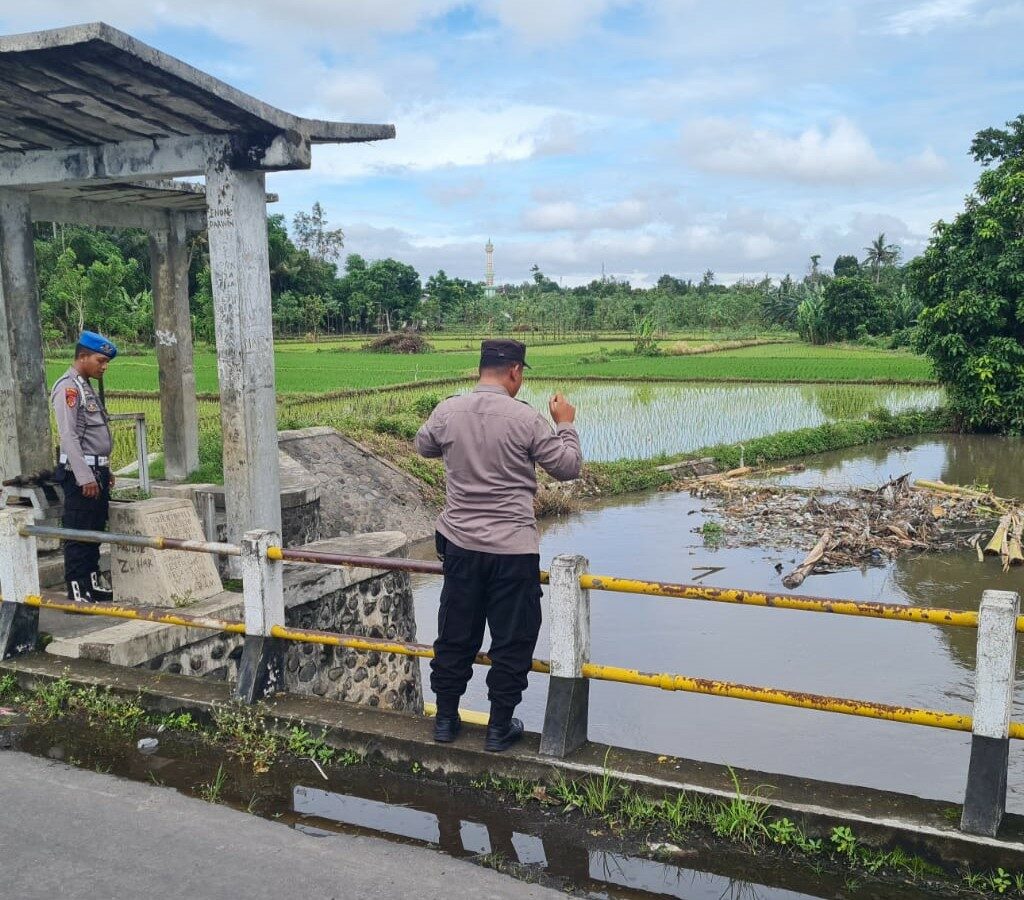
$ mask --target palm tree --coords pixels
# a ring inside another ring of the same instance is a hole
[[[874,275],[874,284],[879,284],[881,268],[895,264],[899,258],[900,252],[900,246],[893,244],[886,244],[885,233],[881,233],[869,246],[864,248],[867,254],[864,264],[869,265]]]

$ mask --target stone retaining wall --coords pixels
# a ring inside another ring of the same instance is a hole
[[[411,584],[407,573],[312,565],[286,565],[284,571],[285,622],[290,626],[415,642],[416,624]],[[122,622],[78,637],[55,640],[46,650],[53,655],[92,659],[127,666],[221,681],[235,681],[243,645],[241,636],[141,621]],[[288,642],[285,659],[285,688],[289,691],[405,711],[422,711],[422,691],[419,667],[416,658]],[[404,555],[407,545],[404,533],[383,532],[309,543],[307,550],[379,557]],[[243,618],[242,598],[239,593],[224,592],[181,611],[190,614],[232,620]]]

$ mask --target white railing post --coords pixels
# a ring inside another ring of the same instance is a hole
[[[283,642],[271,636],[272,627],[284,624],[284,606],[282,562],[267,559],[268,547],[281,545],[277,532],[262,530],[246,531],[241,544],[241,563],[246,633],[242,655],[239,666],[236,698],[246,703],[254,703],[271,695],[283,687]]]
[[[563,758],[586,743],[588,734],[589,682],[583,676],[583,667],[590,659],[590,592],[580,587],[580,576],[587,570],[588,560],[581,555],[560,555],[552,561],[549,583],[550,653],[550,673],[545,717],[540,747],[541,754]]]
[[[995,837],[1005,813],[1008,769],[1009,735],[1015,678],[1017,635],[1016,626],[1021,598],[1016,592],[988,590],[983,594],[979,615],[971,753],[960,829],[966,832]]]
[[[150,491],[150,481],[148,455],[148,443],[146,423],[144,414],[139,414],[135,420],[135,428],[136,446],[139,468],[139,484],[140,490],[148,495]]]
[[[22,537],[19,532],[22,527],[34,524],[33,510],[26,508],[8,507],[0,509],[0,590],[4,598],[0,606],[0,659],[5,659],[35,650],[38,634],[38,608],[26,606],[24,601],[27,596],[38,595],[40,590],[36,544],[35,537]]]

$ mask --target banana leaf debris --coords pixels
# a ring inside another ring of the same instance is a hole
[[[799,466],[765,470],[738,469],[676,480],[665,489],[686,491],[707,502],[701,511],[713,515],[722,532],[715,534],[718,546],[752,546],[790,551],[801,547],[808,551],[802,562],[782,579],[789,588],[798,587],[808,575],[829,573],[866,564],[882,564],[904,553],[970,550],[982,561],[986,555],[998,557],[1004,570],[1023,563],[1024,507],[983,490],[929,481],[912,482],[909,472],[875,489],[809,489],[764,481],[761,476],[800,471]]]

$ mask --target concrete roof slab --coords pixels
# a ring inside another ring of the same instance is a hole
[[[263,102],[102,22],[65,28],[0,37],[0,151],[54,150],[190,135],[295,133],[310,143],[359,142],[394,138],[394,126],[323,121],[295,116]]]

